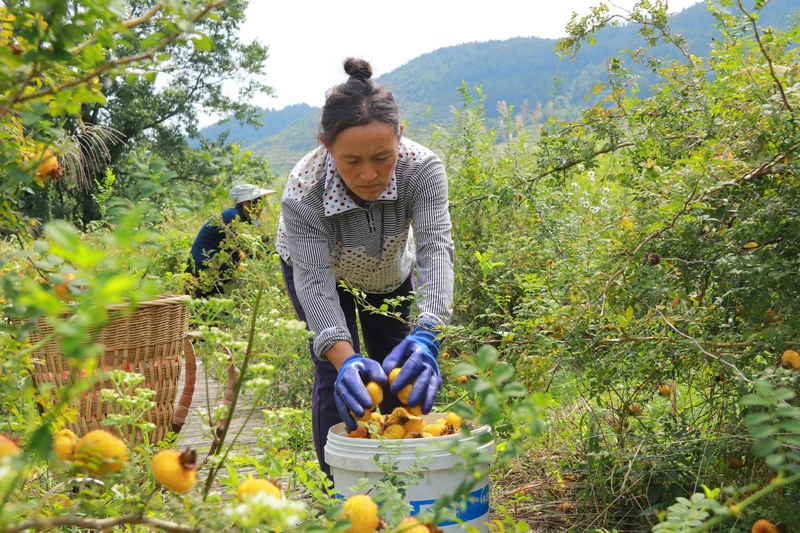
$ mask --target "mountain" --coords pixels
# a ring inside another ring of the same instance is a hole
[[[416,58],[376,80],[395,93],[408,129],[412,132],[423,132],[430,123],[445,123],[450,119],[452,106],[460,107],[462,98],[458,90],[466,82],[474,99],[478,85],[485,96],[486,115],[490,120],[499,116],[496,103],[501,100],[520,109],[527,103],[529,122],[534,120],[534,109],[541,108],[540,120],[549,116],[574,117],[591,102],[590,88],[607,78],[606,60],[614,56],[621,57],[624,66],[630,67],[630,57],[620,51],[645,45],[634,24],[608,27],[597,33],[594,46],[584,45],[576,59],[560,58],[554,53],[557,40],[532,37],[464,44],[442,48]],[[301,104],[278,111],[267,111],[262,118],[264,125],[260,130],[230,124],[203,129],[204,136],[213,128],[231,128],[229,140],[243,139],[249,149],[266,156],[275,172],[287,171],[305,153],[317,144],[320,109]],[[708,12],[705,3],[699,3],[671,16],[670,24],[673,34],[683,35],[691,52],[698,56],[706,56],[717,33],[715,16]],[[789,17],[797,8],[797,0],[772,0],[759,13],[759,26],[790,27]],[[659,44],[649,53],[658,57],[682,57],[673,45]],[[633,68],[642,78],[639,83],[645,96],[652,79],[644,68]]]
[[[304,103],[284,107],[280,110],[266,109],[259,109],[261,116],[257,118],[263,125],[258,127],[242,125],[229,121],[223,121],[202,129],[201,134],[209,140],[215,140],[219,135],[227,133],[226,141],[248,147],[263,139],[277,134],[290,124],[312,113],[315,108]]]

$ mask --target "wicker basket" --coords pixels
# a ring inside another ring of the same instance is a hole
[[[126,311],[128,304],[109,306],[109,320],[100,332],[96,342],[103,345],[105,351],[97,356],[97,372],[107,372],[120,369],[144,375],[146,380],[141,386],[157,392],[152,399],[157,405],[143,417],[156,426],[149,436],[149,442],[156,442],[164,438],[169,429],[181,429],[171,426],[181,369],[181,358],[188,329],[189,309],[183,302],[191,297],[166,295],[154,300],[140,302],[134,312]],[[61,355],[57,337],[32,354],[33,362],[32,379],[38,390],[46,390],[51,383],[55,390],[68,380],[70,371],[69,362]],[[79,436],[98,428],[113,406],[101,400],[100,390],[113,386],[109,378],[97,382],[74,406],[78,411],[77,423],[66,425]],[[49,324],[40,320],[38,330],[31,334],[31,342],[36,342],[54,330]],[[130,431],[117,428],[124,435],[130,435]],[[141,435],[133,435],[133,440],[139,440]]]

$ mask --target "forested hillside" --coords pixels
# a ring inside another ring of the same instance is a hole
[[[549,117],[576,118],[585,106],[595,102],[598,97],[589,93],[593,86],[608,77],[607,60],[612,57],[620,57],[624,66],[631,66],[630,58],[623,50],[635,50],[642,45],[635,25],[605,27],[594,36],[594,44],[584,46],[581,54],[574,58],[561,58],[555,51],[557,40],[536,37],[472,43],[443,48],[416,58],[378,79],[397,95],[410,133],[423,133],[430,123],[446,123],[452,119],[451,107],[460,103],[459,87],[464,82],[475,97],[474,87],[481,87],[486,99],[486,116],[492,120],[500,115],[496,104],[501,100],[516,107],[518,115],[530,125],[544,123]],[[211,139],[222,130],[230,129],[230,141],[240,139],[249,148],[269,159],[273,168],[285,170],[315,145],[319,110],[309,108],[306,115],[289,124],[281,112],[265,110],[261,129],[229,123],[204,129],[202,133]],[[690,53],[706,58],[714,41],[720,37],[715,18],[701,2],[671,17],[671,32],[685,37]],[[788,27],[790,14],[797,8],[795,0],[773,0],[763,8],[759,21],[760,26]],[[637,82],[645,96],[656,79],[647,67],[634,65],[633,70],[642,77]],[[667,59],[676,55],[675,49],[662,43],[653,48],[654,55]]]

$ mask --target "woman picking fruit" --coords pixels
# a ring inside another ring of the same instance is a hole
[[[409,384],[413,384],[406,404],[428,414],[442,380],[436,361],[438,354],[437,330],[451,317],[453,296],[453,245],[448,207],[448,183],[443,163],[431,150],[404,137],[398,107],[391,92],[371,80],[372,70],[367,61],[350,58],[343,65],[350,79],[328,91],[321,122],[320,146],[305,156],[291,171],[283,197],[276,247],[282,259],[283,276],[295,311],[315,335],[310,350],[316,368],[312,408],[315,447],[322,469],[329,474],[323,451],[329,428],[342,420],[352,430],[374,403],[365,385],[374,382],[387,388],[381,412],[390,412],[399,402],[396,394]],[[378,309],[386,299],[410,296],[413,289],[414,270],[419,286],[417,293],[418,321],[413,330],[408,324],[411,304],[405,299],[395,310],[403,320],[364,309],[363,300]],[[361,355],[356,318],[358,313],[368,358]],[[389,388],[386,374],[399,366],[400,371]],[[352,288],[358,291],[359,299],[354,298]]]

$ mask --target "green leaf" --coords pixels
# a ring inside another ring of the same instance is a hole
[[[471,420],[475,418],[475,412],[473,407],[469,404],[465,402],[461,401],[452,406],[453,413],[454,412],[465,419]]]
[[[771,404],[766,399],[758,395],[752,394],[748,394],[740,398],[739,402],[741,406],[768,406]]]
[[[494,370],[492,375],[494,383],[498,386],[509,380],[514,376],[515,372],[515,368],[507,363],[500,363]]]
[[[625,317],[628,322],[630,322],[633,318],[634,314],[634,310],[632,306],[628,306],[625,312]]]
[[[213,40],[204,34],[199,34],[199,36],[191,39],[194,46],[197,50],[206,51],[211,51],[215,48],[215,44]]]
[[[755,443],[752,449],[755,454],[760,457],[765,457],[771,454],[775,451],[780,448],[780,443],[774,440],[770,439],[765,439],[759,441]]]
[[[745,416],[744,421],[745,424],[750,427],[760,425],[768,422],[772,420],[772,416],[768,413],[762,412],[755,413],[751,413]]]
[[[478,369],[473,365],[469,363],[463,362],[459,362],[456,366],[453,371],[455,376],[470,376],[478,374]]]
[[[503,394],[510,397],[523,397],[527,395],[528,391],[524,385],[518,382],[511,382],[502,389]]]
[[[496,362],[497,358],[497,350],[493,346],[487,345],[483,345],[479,350],[477,354],[476,361],[477,366],[481,370],[487,370]]]

